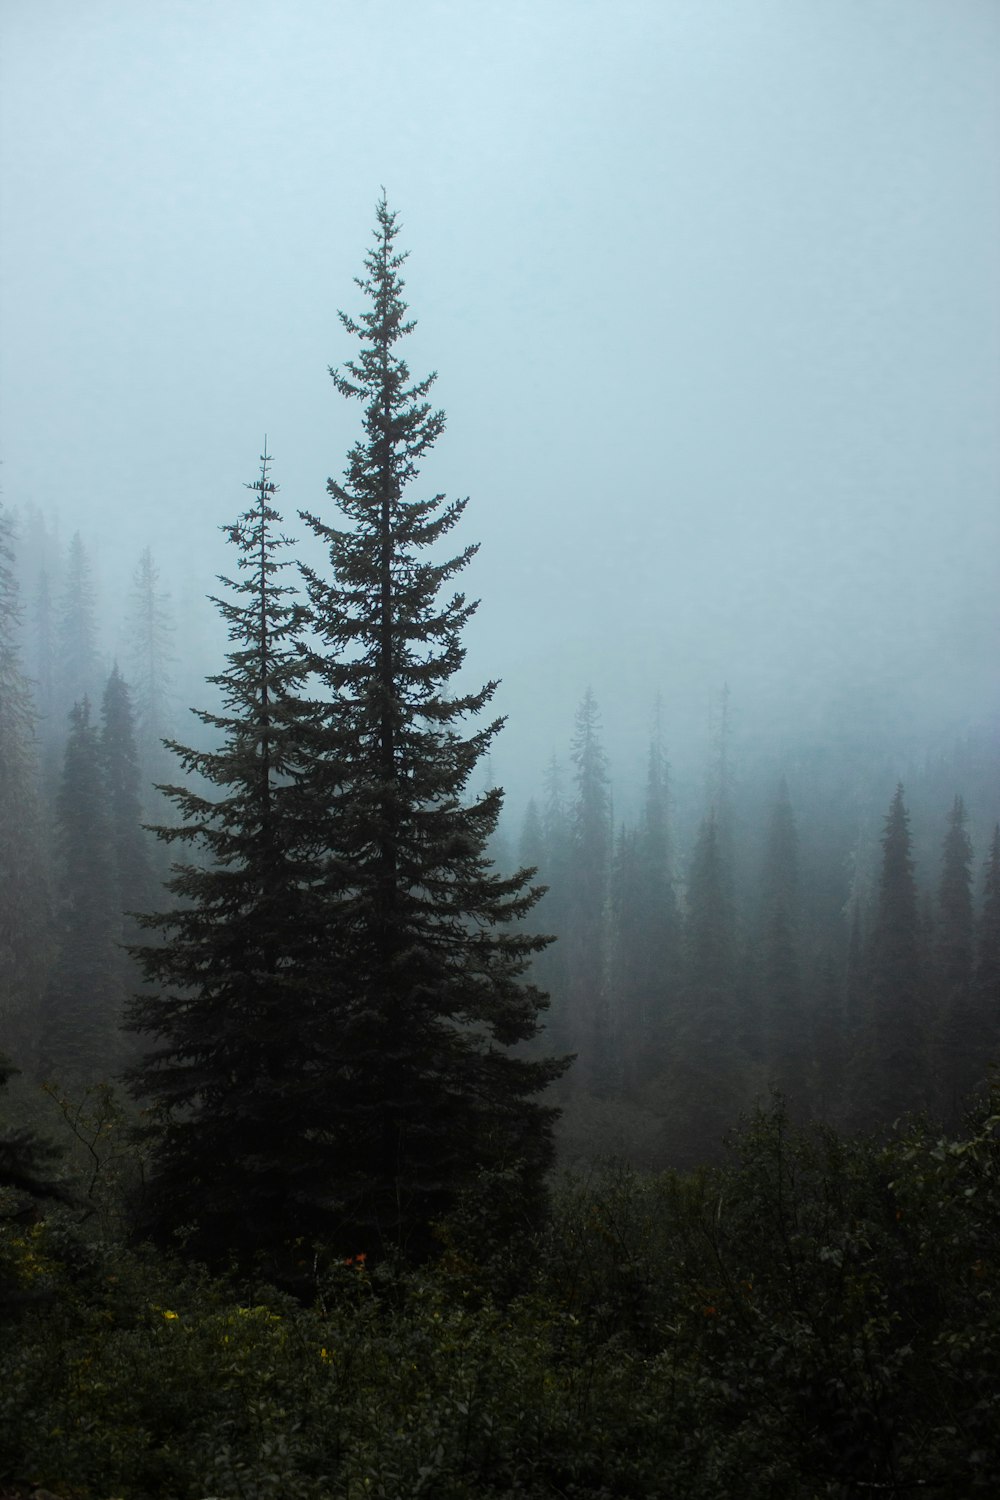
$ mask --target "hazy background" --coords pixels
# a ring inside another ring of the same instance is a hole
[[[218,529],[243,507],[266,430],[285,512],[326,506],[325,478],[340,472],[359,423],[325,372],[354,353],[335,312],[360,308],[356,287],[381,184],[402,218],[410,303],[420,325],[407,350],[414,374],[436,367],[449,426],[426,473],[426,487],[472,497],[460,541],[482,541],[469,586],[484,602],[469,636],[471,674],[504,678],[500,703],[511,719],[492,766],[517,807],[568,735],[586,685],[598,696],[616,780],[636,775],[657,691],[674,764],[702,755],[711,705],[726,680],[744,742],[836,735],[856,721],[901,754],[1000,718],[1000,152],[1000,7],[991,0],[532,0],[322,0],[4,0],[0,15],[0,476],[8,506],[34,502],[91,544],[106,605],[125,592],[140,549],[151,545],[185,626],[180,638],[195,676],[219,668],[219,632],[202,598],[229,559]]]

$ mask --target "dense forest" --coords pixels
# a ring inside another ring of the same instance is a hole
[[[1000,1054],[1000,748],[987,730],[923,756],[864,733],[820,745],[742,745],[738,689],[721,688],[701,779],[677,786],[669,762],[670,705],[651,698],[643,783],[612,782],[596,700],[586,687],[566,754],[556,752],[516,829],[489,774],[494,683],[466,685],[463,633],[476,607],[460,586],[476,546],[446,549],[466,502],[412,497],[419,469],[445,424],[398,348],[409,332],[395,217],[383,199],[362,277],[363,312],[340,316],[357,352],[331,374],[337,394],[360,407],[361,433],[322,510],[298,512],[310,551],[295,553],[266,444],[243,512],[225,528],[233,565],[213,601],[229,644],[193,698],[195,730],[181,734],[170,590],[145,550],[113,627],[98,600],[83,527],[66,542],[38,509],[0,511],[0,1250],[0,1477],[18,1495],[41,1483],[68,1496],[850,1495],[987,1493],[1000,1481],[996,1240],[1000,1210],[1000,1106],[989,1073]]]

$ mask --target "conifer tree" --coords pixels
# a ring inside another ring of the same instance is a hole
[[[568,980],[568,1013],[574,1043],[583,1053],[581,1073],[592,1088],[604,1093],[615,1084],[619,1070],[607,975],[608,950],[607,931],[612,824],[611,801],[606,759],[600,739],[600,716],[595,698],[589,687],[577,713],[572,750],[576,788],[572,814],[566,933]]]
[[[57,647],[55,701],[55,715],[68,714],[74,704],[88,698],[92,704],[101,692],[101,674],[97,643],[96,596],[90,563],[80,533],[76,532],[71,539],[68,552],[66,571],[57,622]]]
[[[984,893],[978,927],[975,981],[978,1008],[982,1021],[982,1055],[987,1064],[1000,1065],[1000,823],[994,829],[985,868]]]
[[[146,781],[158,783],[166,776],[169,757],[163,743],[169,730],[173,656],[171,644],[174,629],[167,594],[161,587],[159,571],[147,546],[141,553],[134,576],[127,617],[129,649],[129,674],[134,690],[135,738]]]
[[[736,1013],[737,943],[731,895],[731,882],[713,809],[701,825],[691,860],[687,894],[683,988],[675,1021],[669,1032],[670,1054],[666,1085],[676,1119],[671,1154],[673,1165],[690,1166],[718,1155],[722,1136],[737,1115],[741,1103],[738,1082],[741,1066],[739,1050],[739,1020]]]
[[[188,1224],[195,1250],[212,1260],[268,1252],[327,1227],[333,1165],[320,1096],[349,1086],[321,1066],[324,1010],[336,1004],[337,968],[320,892],[318,805],[301,790],[313,711],[300,694],[305,670],[295,639],[302,617],[290,586],[281,582],[287,540],[280,532],[266,447],[250,508],[225,530],[237,553],[238,578],[219,578],[227,593],[213,600],[227,625],[231,646],[224,671],[210,679],[222,692],[220,712],[197,711],[199,719],[219,736],[218,748],[204,752],[170,742],[185,771],[201,779],[195,786],[164,786],[182,821],[155,831],[168,848],[192,847],[200,859],[176,863],[167,889],[176,900],[164,911],[141,919],[160,941],[134,950],[149,986],[130,1003],[128,1025],[146,1040],[146,1055],[130,1072],[131,1089],[154,1106],[151,1169],[144,1228],[156,1236]]]
[[[657,726],[649,747],[645,794],[637,840],[638,885],[639,908],[636,938],[638,954],[637,991],[639,1006],[636,1046],[637,1077],[647,1076],[662,1058],[662,1048],[670,1014],[676,1002],[681,958],[680,916],[674,884],[669,811],[669,771],[659,729],[659,708],[657,704]]]
[[[6,509],[0,505],[0,1037],[26,1045],[37,1027],[39,1006],[44,987],[48,902],[41,843],[35,715],[30,686],[20,667],[20,599],[14,570],[13,529]]]
[[[808,1112],[810,1045],[802,999],[799,942],[799,881],[798,836],[786,782],[783,777],[771,816],[761,880],[760,945],[760,982],[762,986],[766,1059],[770,1078],[785,1095],[799,1114]]]
[[[908,812],[905,806],[902,785],[898,785],[886,817],[882,842],[883,855],[871,949],[868,1030],[865,1055],[858,1073],[860,1088],[858,1104],[861,1121],[887,1124],[905,1111],[924,1108],[929,1104],[930,1083],[926,1028],[926,996],[920,954],[920,931]]]
[[[134,717],[129,689],[115,664],[108,679],[102,700],[100,741],[114,854],[116,889],[116,908],[119,914],[119,937],[134,940],[138,932],[129,913],[148,911],[157,903],[145,831],[142,826],[141,780],[134,728]]]
[[[119,1032],[122,998],[118,949],[119,918],[112,832],[99,735],[92,720],[89,700],[85,698],[73,707],[56,807],[58,856],[57,956],[49,987],[41,1049],[42,1072],[78,1086],[92,1084],[116,1072],[122,1060]]]
[[[538,862],[541,878],[546,886],[544,900],[544,922],[537,923],[545,931],[556,935],[557,940],[535,956],[531,971],[549,997],[549,1008],[545,1021],[545,1036],[549,1049],[559,1054],[573,1047],[575,1038],[569,1004],[568,920],[572,834],[569,810],[565,793],[565,771],[553,754],[544,773],[542,806],[540,810],[542,855]],[[522,855],[522,863],[529,867],[535,861]]]
[[[330,851],[327,887],[336,960],[344,989],[330,1041],[329,1068],[350,1080],[350,1108],[338,1108],[329,1125],[342,1147],[344,1166],[337,1182],[344,1222],[367,1248],[426,1244],[427,1228],[481,1172],[504,1174],[527,1203],[538,1193],[551,1155],[552,1111],[535,1097],[564,1065],[518,1055],[509,1049],[536,1036],[543,997],[524,977],[531,958],[546,940],[517,926],[538,900],[527,870],[498,875],[485,854],[503,803],[499,787],[472,796],[469,780],[502,724],[467,726],[490,703],[496,684],[450,696],[450,686],[464,659],[463,630],[476,606],[452,586],[476,551],[474,545],[443,559],[434,550],[461,518],[466,502],[409,497],[420,464],[444,429],[444,416],[427,401],[434,377],[413,381],[397,346],[415,325],[406,318],[396,217],[382,197],[360,287],[367,305],[358,318],[341,313],[342,326],[360,345],[355,358],[331,374],[338,392],[363,407],[363,435],[350,451],[343,479],[327,484],[343,521],[337,527],[310,513],[305,519],[330,552],[327,574],[305,568],[315,646],[311,663],[325,695],[323,835]]]
[[[944,841],[938,907],[934,973],[937,995],[936,1010],[941,1030],[938,1047],[943,1067],[942,1103],[948,1115],[956,1118],[967,1095],[981,1078],[983,1039],[973,986],[975,937],[972,895],[972,849],[967,830],[967,815],[962,797],[956,796],[950,811],[948,829]]]

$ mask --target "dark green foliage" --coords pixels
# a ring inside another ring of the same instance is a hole
[[[562,1185],[545,1228],[492,1261],[449,1249],[437,1265],[401,1275],[353,1256],[317,1274],[306,1306],[258,1284],[229,1285],[180,1270],[164,1257],[85,1244],[63,1215],[31,1226],[0,1223],[0,1264],[10,1281],[34,1294],[0,1344],[0,1474],[31,1478],[79,1500],[239,1500],[274,1493],[296,1500],[408,1499],[425,1494],[456,1500],[577,1497],[581,1500],[841,1500],[873,1494],[985,1498],[1000,1486],[1000,1305],[995,1249],[1000,1229],[1000,1097],[979,1105],[955,1136],[925,1127],[896,1132],[883,1144],[791,1129],[781,1105],[755,1114],[733,1140],[729,1165],[711,1173],[641,1177],[623,1170]]]
[[[738,1111],[747,1086],[741,1078],[740,1020],[737,1003],[737,940],[729,874],[714,810],[702,823],[692,857],[688,883],[681,993],[669,1041],[669,1065],[663,1083],[672,1111],[672,1159],[685,1166],[717,1158],[724,1129]]]
[[[218,750],[200,751],[171,744],[187,772],[199,775],[203,789],[164,788],[181,815],[181,825],[156,829],[167,846],[194,846],[202,860],[176,864],[168,887],[175,901],[167,911],[141,919],[160,941],[135,950],[150,989],[131,1003],[129,1026],[145,1038],[147,1053],[131,1074],[132,1089],[155,1106],[152,1164],[143,1224],[159,1235],[187,1225],[195,1249],[214,1259],[274,1248],[328,1224],[330,1158],[322,1102],[337,1093],[336,1075],[325,1072],[322,1045],[342,990],[322,896],[321,841],[315,802],[301,792],[312,714],[298,694],[305,668],[293,640],[302,616],[280,579],[284,546],[265,453],[252,507],[226,530],[238,553],[239,579],[221,579],[230,594],[215,601],[227,625],[231,644],[226,670],[211,680],[222,690],[222,711],[198,715],[222,739]]]
[[[21,669],[19,594],[13,568],[13,531],[7,512],[0,505],[0,1037],[7,1045],[15,1036],[23,1046],[35,1030],[44,981],[44,952],[49,920],[48,897],[42,860],[35,716],[30,687]]]
[[[0,1195],[4,1191],[37,1199],[51,1199],[63,1196],[62,1190],[49,1176],[52,1163],[57,1154],[55,1147],[31,1129],[22,1126],[8,1127],[4,1125],[0,1130]],[[5,1090],[12,1077],[20,1072],[6,1055],[0,1052],[0,1090]],[[5,1217],[20,1217],[17,1197],[8,1197],[5,1202]]]
[[[639,823],[635,830],[623,830],[616,853],[612,905],[614,950],[612,985],[619,995],[625,1074],[632,1086],[641,1086],[663,1065],[666,1034],[670,1015],[678,998],[680,955],[680,920],[673,880],[668,802],[668,768],[658,733],[650,743],[645,794]]]
[[[576,793],[571,815],[567,893],[567,1014],[573,1045],[581,1050],[580,1074],[596,1093],[606,1093],[620,1084],[619,1040],[608,987],[606,922],[612,831],[610,793],[606,760],[600,740],[599,710],[589,688],[577,713],[572,752],[575,775]]]
[[[154,811],[150,821],[168,821],[169,803],[153,788],[173,775],[170,755],[164,743],[170,726],[172,674],[175,660],[172,649],[173,626],[168,593],[161,587],[159,570],[154,562],[150,548],[141,553],[135,572],[127,616],[129,678],[133,688],[136,745],[145,788],[144,795]]]
[[[769,1079],[789,1100],[798,1117],[808,1116],[811,1087],[812,1041],[804,1012],[800,950],[800,909],[798,835],[786,783],[783,778],[771,815],[761,878],[761,906],[759,922],[759,979],[763,1013],[764,1053]]]
[[[865,1052],[858,1069],[859,1087],[857,1117],[871,1122],[888,1121],[904,1112],[928,1106],[931,1092],[926,1027],[926,993],[908,815],[899,785],[885,820],[882,842],[883,855],[874,928],[871,942],[870,981]]]
[[[119,1032],[122,1002],[120,956],[116,944],[121,932],[114,841],[100,737],[92,721],[89,701],[85,698],[73,707],[56,805],[58,848],[57,910],[56,915],[57,956],[49,984],[40,1054],[42,1075],[55,1075],[76,1085],[90,1084],[116,1070],[122,1059]]]
[[[119,916],[118,937],[134,938],[138,931],[129,913],[147,910],[156,903],[156,890],[151,869],[146,834],[142,828],[141,780],[134,726],[134,717],[129,689],[115,664],[108,680],[102,700],[100,745],[105,781],[114,857],[116,887],[115,906]]]
[[[951,810],[944,845],[939,889],[934,981],[936,992],[936,1007],[941,1029],[938,1048],[942,1067],[942,1105],[950,1116],[974,1087],[985,1081],[983,1044],[984,1026],[973,984],[975,938],[972,893],[972,849],[967,830],[967,815],[962,797],[956,796]]]
[[[550,1155],[551,1110],[533,1098],[565,1065],[528,1059],[508,1050],[535,1037],[543,998],[524,978],[530,959],[547,940],[518,925],[538,899],[527,869],[503,876],[490,866],[487,852],[503,801],[498,787],[470,797],[469,780],[500,727],[500,720],[466,731],[465,722],[487,708],[497,684],[452,696],[451,682],[464,661],[463,631],[476,606],[450,587],[477,550],[471,546],[441,561],[432,552],[461,519],[466,502],[409,498],[409,487],[445,422],[426,400],[434,377],[414,382],[396,346],[408,333],[395,217],[382,200],[361,287],[367,308],[357,319],[341,314],[344,329],[360,343],[356,358],[332,374],[337,391],[363,407],[363,436],[350,451],[344,478],[327,486],[343,520],[338,527],[310,514],[306,521],[329,550],[328,575],[305,569],[314,645],[310,663],[325,696],[313,793],[318,836],[325,847],[324,898],[338,993],[322,1060],[328,1079],[325,1128],[338,1146],[339,1164],[331,1182],[351,1244],[371,1250],[425,1245],[428,1227],[479,1170],[508,1169],[521,1173],[526,1211],[537,1197]]]
[[[979,925],[975,977],[976,994],[983,1022],[982,1048],[985,1056],[994,1062],[1000,1062],[1000,824],[994,828],[988,859],[986,863],[983,900]]]

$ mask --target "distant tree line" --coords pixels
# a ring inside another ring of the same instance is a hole
[[[815,801],[816,827],[794,806],[788,778],[775,768],[755,786],[739,787],[725,699],[701,817],[680,848],[661,730],[650,740],[646,781],[635,821],[616,823],[596,701],[588,690],[577,715],[568,774],[553,759],[541,794],[527,806],[518,852],[548,886],[535,919],[560,940],[535,959],[535,974],[551,995],[550,1037],[579,1060],[562,1085],[569,1149],[575,1154],[623,1151],[653,1165],[693,1165],[717,1154],[726,1128],[772,1086],[784,1094],[796,1119],[826,1121],[847,1129],[884,1126],[907,1112],[927,1111],[954,1122],[1000,1056],[1000,827],[994,826],[974,860],[966,803],[957,792],[940,812],[945,828],[932,866],[918,885],[906,792],[897,784],[877,835],[857,829],[858,807],[872,804],[872,771],[861,764],[833,810],[821,757],[797,756],[797,780]],[[970,767],[939,765],[918,779],[938,786],[968,769],[982,805],[994,809],[999,766],[995,746]]]

